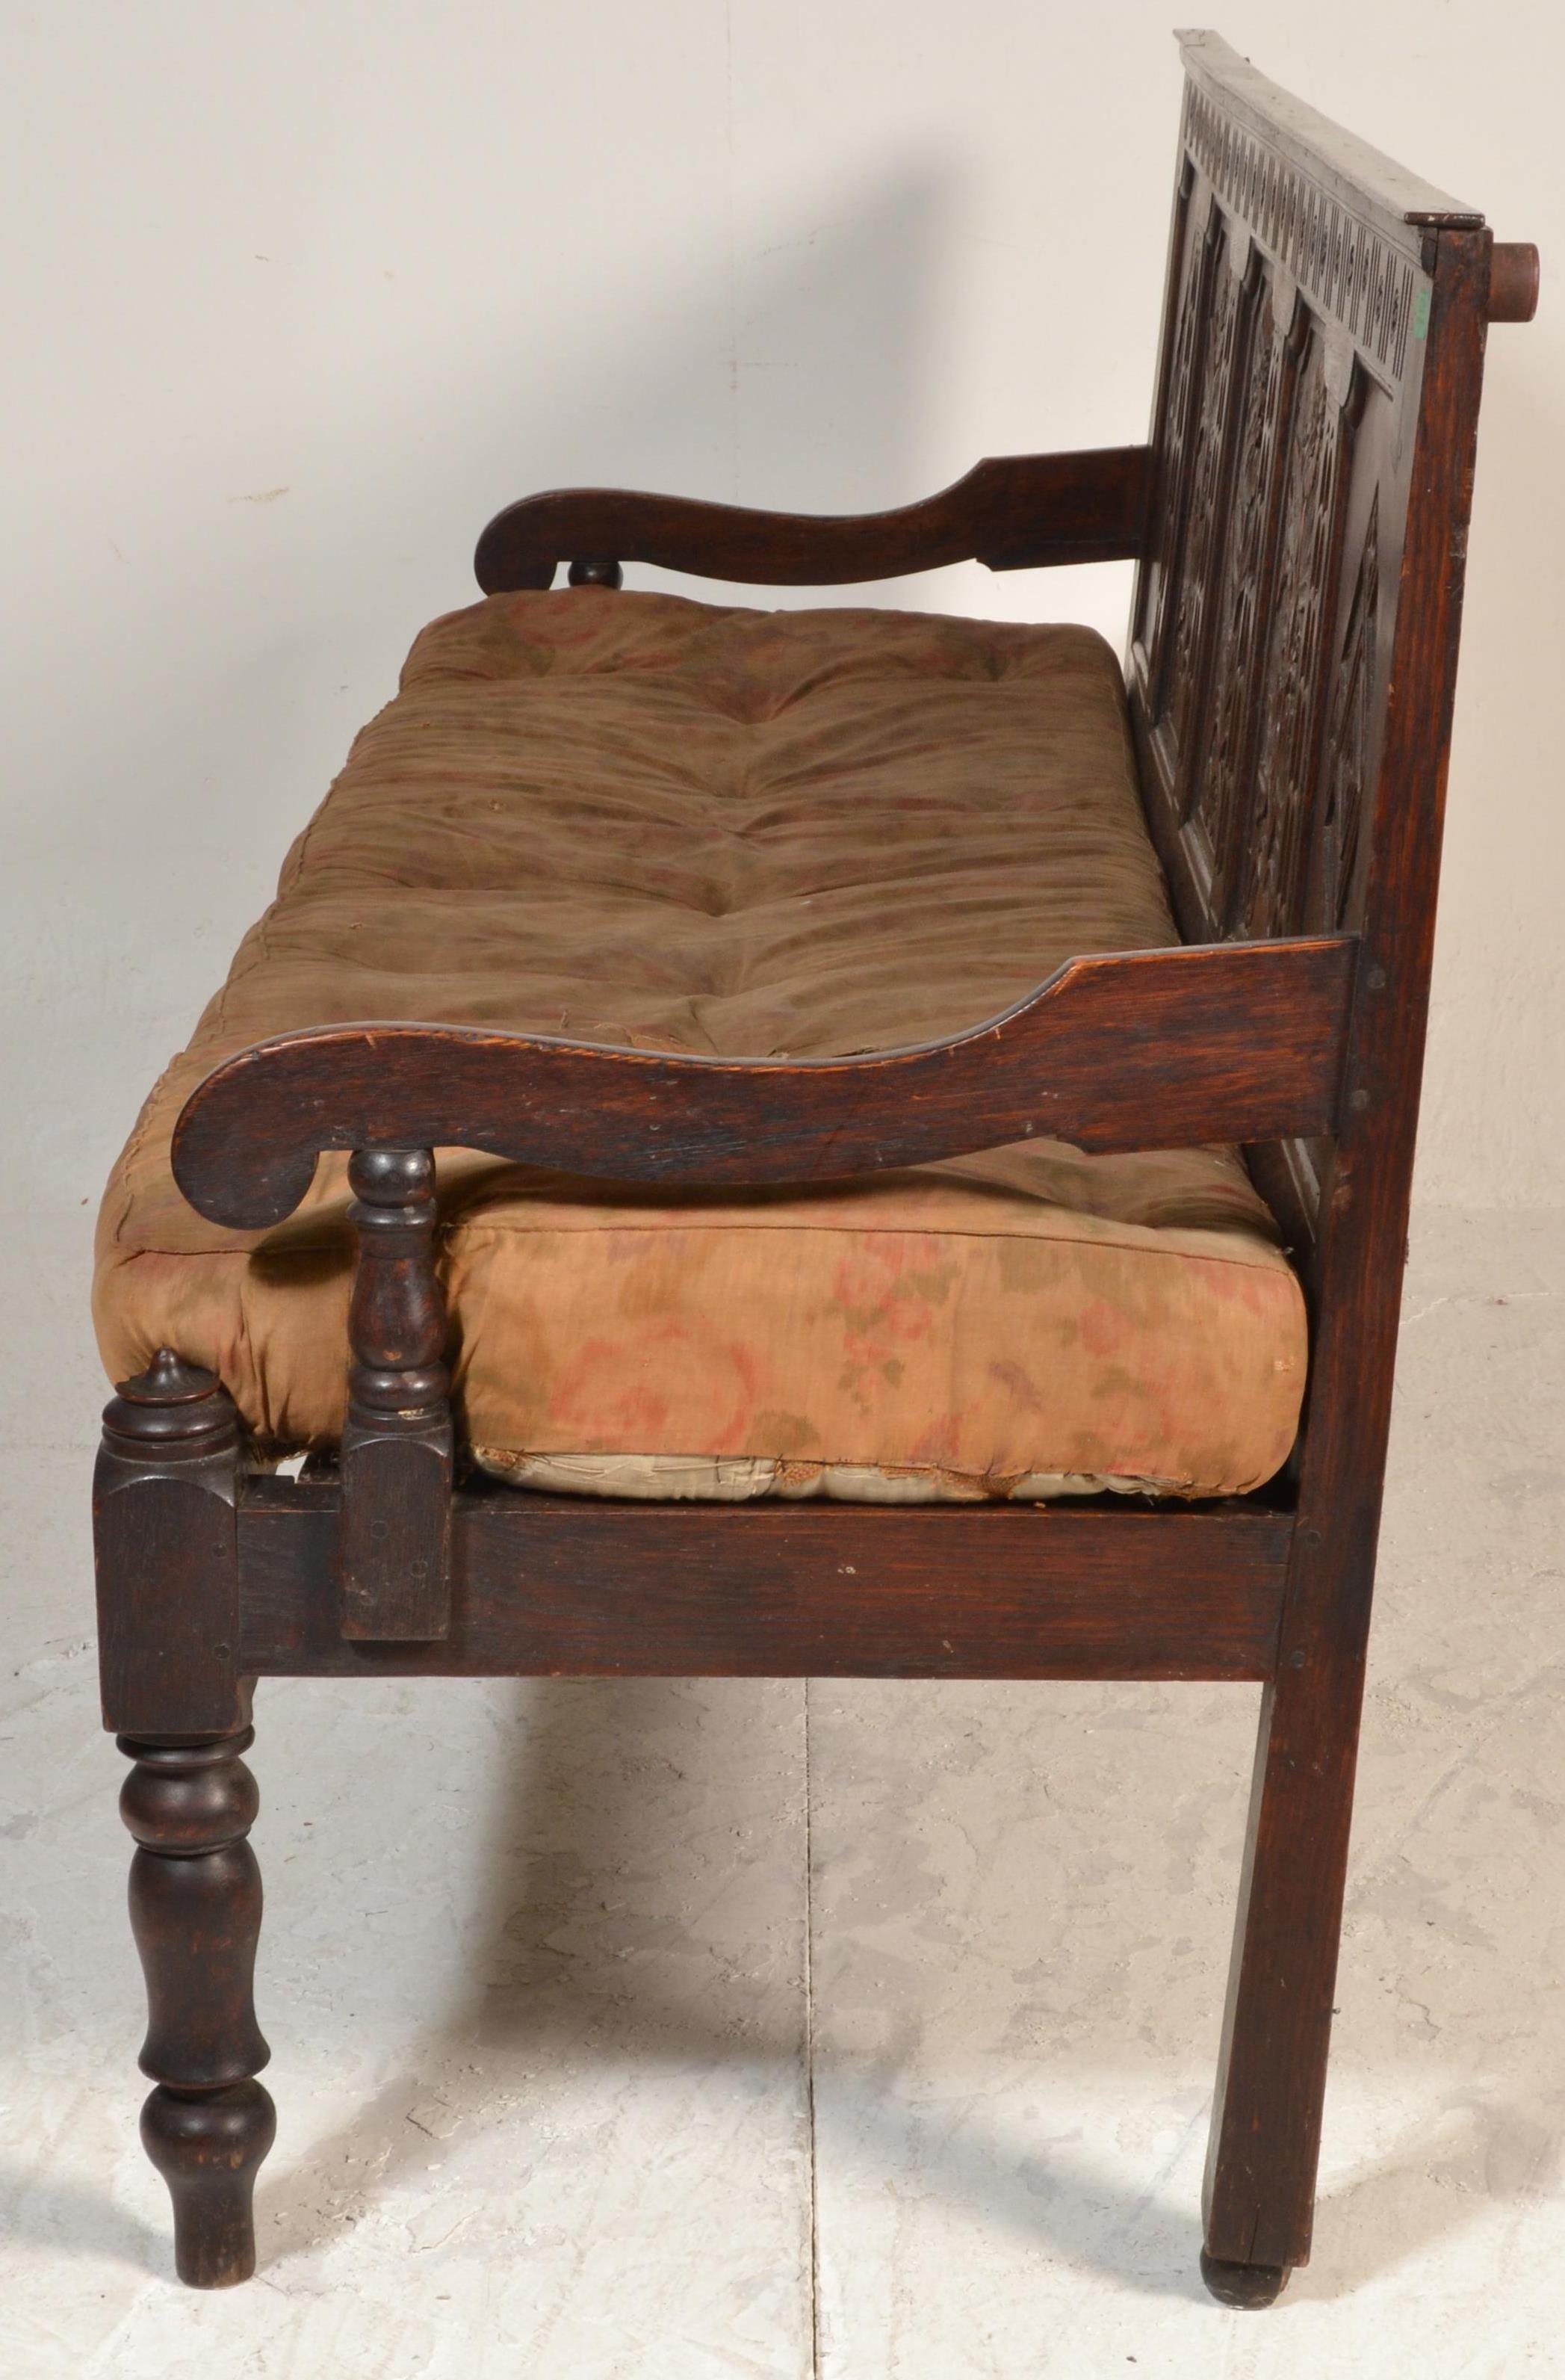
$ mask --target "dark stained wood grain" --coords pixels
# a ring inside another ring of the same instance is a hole
[[[308,1190],[319,1149],[383,1143],[471,1147],[579,1174],[652,1182],[751,1183],[822,1179],[927,1161],[1042,1134],[1094,1149],[1171,1147],[1332,1127],[1353,945],[1339,939],[1077,958],[1010,1012],[948,1040],[867,1057],[796,1062],[676,1056],[467,1028],[369,1024],[326,1026],[259,1044],[218,1066],[188,1099],[174,1137],[174,1173],[189,1202],[216,1221],[254,1229],[283,1220]]]
[[[545,1497],[500,1488],[455,1498],[451,1628],[440,1644],[363,1647],[343,1641],[318,1588],[333,1563],[341,1512],[334,1488],[270,1478],[251,1481],[240,1515],[244,1661],[259,1674],[515,1674],[1011,1677],[1262,1678],[1270,1672],[1291,1522],[1287,1513],[1253,1507],[1195,1512],[1011,1507],[906,1509],[776,1503],[733,1507]]]
[[[892,512],[843,516],[783,514],[626,491],[581,489],[546,492],[512,504],[484,528],[475,557],[475,573],[484,592],[550,586],[561,561],[572,561],[571,582],[618,585],[618,565],[631,561],[721,579],[773,585],[836,585],[902,576],[976,558],[995,570],[1133,558],[1142,550],[1147,494],[1147,449],[1131,447],[986,460],[937,496]]]

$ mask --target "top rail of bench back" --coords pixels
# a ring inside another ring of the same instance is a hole
[[[1191,28],[1175,33],[1188,81],[1207,93],[1237,128],[1267,140],[1280,140],[1309,158],[1313,176],[1344,205],[1375,220],[1394,236],[1399,226],[1479,228],[1485,222],[1483,213],[1425,180],[1264,76],[1215,31]]]

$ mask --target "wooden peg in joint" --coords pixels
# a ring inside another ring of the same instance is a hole
[[[1539,251],[1535,244],[1523,242],[1496,243],[1492,249],[1487,314],[1488,322],[1527,322],[1534,319],[1537,307],[1540,285]]]

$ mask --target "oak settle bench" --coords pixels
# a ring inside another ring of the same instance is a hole
[[[131,1915],[149,1984],[144,2143],[171,2189],[182,2278],[220,2287],[252,2272],[251,2185],[274,2131],[249,1986],[261,1911],[248,1769],[252,1682],[265,1675],[692,1674],[1261,1681],[1265,1695],[1206,2193],[1206,2280],[1229,2305],[1268,2304],[1308,2250],[1427,999],[1441,818],[1486,324],[1531,316],[1538,260],[1194,33],[1183,38],[1186,81],[1156,409],[1147,446],[989,461],[929,502],[865,518],[786,516],[624,492],[563,492],[513,504],[479,540],[481,601],[425,629],[185,1052],[152,1096],[104,1198],[96,1318],[112,1378],[94,1501],[104,1718],[130,1758]],[[774,586],[861,582],[970,558],[1001,570],[1134,557],[1138,566],[1126,669],[1092,633],[847,608],[766,613],[619,590],[625,561]]]

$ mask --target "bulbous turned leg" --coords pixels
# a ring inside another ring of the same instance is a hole
[[[261,1880],[247,1835],[258,1809],[255,1782],[240,1757],[254,1737],[248,1728],[240,1733],[197,1742],[173,1743],[120,1736],[120,1747],[135,1763],[122,1792],[121,1813],[138,1845],[130,1878],[130,1917],[148,1987],[149,2028],[140,2064],[156,2084],[142,2111],[141,2136],[149,2155],[169,2187],[174,2208],[177,2272],[192,2287],[223,2288],[250,2277],[256,2265],[251,2202],[256,2172],[273,2143],[275,2118],[269,2094],[253,2078],[270,2056],[252,2010],[252,1974],[261,1912]]]
[[[1213,2258],[1203,2250],[1200,2260],[1201,2277],[1212,2297],[1224,2306],[1243,2310],[1262,2310],[1271,2305],[1280,2295],[1290,2276],[1291,2267],[1238,2263]]]
[[[145,2151],[169,2188],[175,2220],[176,2272],[183,2282],[200,2289],[225,2288],[252,2277],[256,2261],[252,2200],[256,2175],[275,2137],[275,2114],[270,2095],[258,2081],[249,2080],[222,2091],[184,2092],[160,2083],[149,2095],[141,2114],[140,2135]]]

